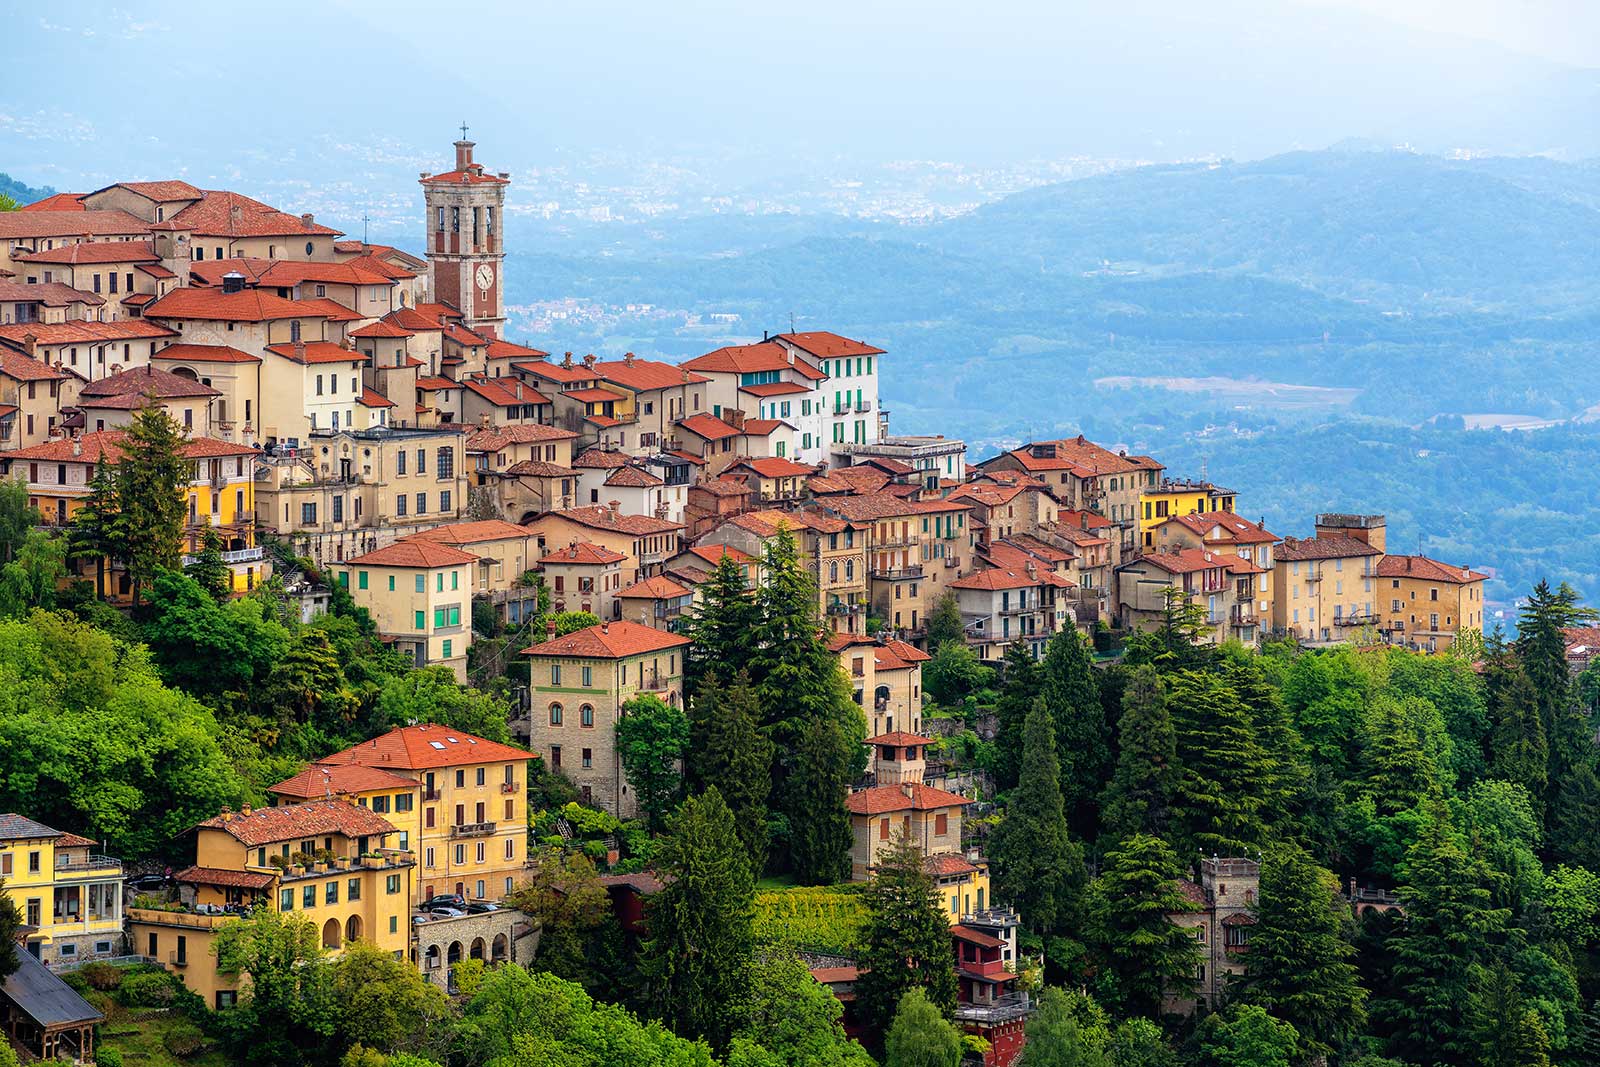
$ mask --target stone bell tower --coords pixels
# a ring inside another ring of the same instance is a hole
[[[503,249],[504,197],[511,178],[508,173],[491,174],[473,160],[474,142],[465,139],[467,127],[462,125],[463,139],[456,141],[454,168],[443,173],[420,175],[425,201],[430,290],[435,301],[451,304],[462,312],[466,326],[491,337],[501,337],[504,324]]]

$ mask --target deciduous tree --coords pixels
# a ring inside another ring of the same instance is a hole
[[[898,1002],[892,1023],[885,1037],[885,1067],[957,1067],[961,1059],[962,1047],[960,1035],[920,987],[906,990]]]
[[[957,599],[954,593],[946,592],[936,600],[926,620],[926,642],[928,650],[935,652],[946,643],[965,643],[965,627]]]
[[[616,745],[625,771],[637,794],[639,806],[652,830],[659,830],[682,794],[682,776],[680,765],[689,743],[689,721],[682,709],[669,704],[652,694],[644,693],[623,704],[616,728]]]
[[[1027,1021],[1025,1029],[1026,1041],[1017,1067],[1108,1067],[1105,1052],[1085,1038],[1072,1011],[1068,998],[1059,988],[1047,987],[1039,996],[1037,1012]]]

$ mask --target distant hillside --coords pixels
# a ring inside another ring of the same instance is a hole
[[[48,187],[32,188],[12,178],[7,174],[0,171],[0,196],[9,196],[20,204],[24,205],[55,193],[55,189]]]

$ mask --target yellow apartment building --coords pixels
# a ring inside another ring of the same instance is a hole
[[[828,646],[839,657],[841,666],[850,682],[855,703],[862,708],[869,735],[920,730],[922,710],[921,665],[932,657],[908,643],[890,638],[880,639],[863,635],[835,633]]]
[[[536,589],[521,583],[521,578],[532,569],[537,561],[533,539],[528,529],[502,520],[493,519],[448,524],[410,535],[405,539],[452,546],[477,557],[471,580],[471,596],[488,598],[493,604],[499,618],[517,620],[525,613],[537,610]],[[508,610],[514,601],[517,606],[514,612]]]
[[[1317,515],[1314,537],[1305,539],[1287,538],[1273,550],[1273,630],[1289,634],[1307,645],[1327,645],[1348,641],[1364,628],[1376,629],[1382,620],[1378,610],[1384,603],[1385,590],[1378,588],[1377,570],[1385,555],[1386,525],[1382,515]]]
[[[441,665],[450,667],[461,682],[465,683],[467,650],[471,643],[471,597],[479,557],[446,544],[406,539],[345,561],[334,568],[338,582],[348,590],[357,604],[369,610],[380,634],[399,653],[409,656],[418,666]]]
[[[499,900],[525,877],[527,824],[526,790],[529,752],[436,724],[421,724],[397,728],[379,737],[323,758],[312,769],[319,777],[324,767],[352,787],[358,802],[364,797],[369,805],[381,805],[386,796],[391,807],[402,805],[399,783],[377,779],[340,778],[342,768],[362,767],[410,780],[410,807],[385,818],[398,818],[418,860],[415,875],[418,900],[450,892],[477,899]],[[315,777],[310,784],[274,786],[303,790],[316,788]],[[277,794],[285,801],[293,800],[288,792]]]
[[[1453,566],[1421,555],[1387,555],[1377,565],[1379,625],[1390,643],[1432,652],[1448,650],[1461,629],[1483,630],[1483,593],[1487,575],[1462,567]]]
[[[1236,493],[1206,481],[1163,480],[1158,485],[1141,489],[1139,523],[1140,544],[1145,548],[1154,547],[1154,529],[1169,519],[1200,513],[1235,512]]]
[[[230,1007],[237,999],[239,976],[220,973],[214,947],[218,930],[260,907],[315,924],[323,947],[334,953],[358,938],[404,959],[410,944],[415,862],[412,854],[389,846],[396,830],[386,819],[346,799],[223,813],[194,827],[195,863],[174,874],[180,899],[175,903],[128,909],[128,933],[134,952],[158,960],[212,1007]]]
[[[123,869],[120,860],[97,854],[96,842],[74,834],[63,832],[16,813],[0,814],[0,879],[4,880],[3,892],[16,905],[27,927],[25,949],[48,966],[121,954],[123,943]]]

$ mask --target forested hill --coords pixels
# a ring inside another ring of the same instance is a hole
[[[8,173],[0,172],[0,197],[10,197],[19,204],[27,204],[53,194],[56,190],[48,187],[32,188],[13,178]]]

